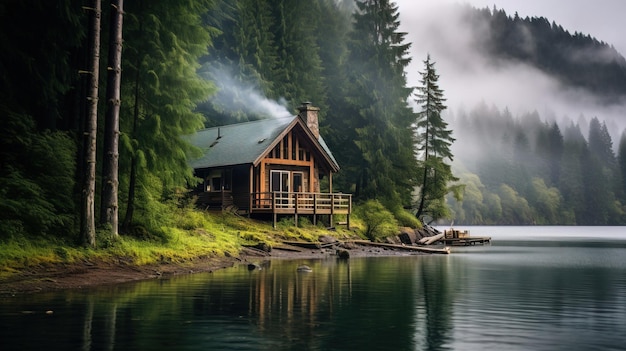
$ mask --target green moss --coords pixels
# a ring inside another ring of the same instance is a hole
[[[79,247],[75,242],[49,237],[28,238],[21,236],[4,239],[0,245],[0,279],[10,276],[29,266],[74,262],[80,260],[106,260],[115,261],[122,260],[139,265],[167,262],[181,263],[190,261],[199,257],[222,257],[226,255],[237,255],[241,250],[242,245],[254,245],[262,243],[272,246],[284,240],[299,240],[313,242],[323,235],[330,235],[341,239],[362,237],[361,222],[358,218],[351,219],[352,230],[348,230],[342,225],[331,231],[322,226],[315,226],[307,219],[300,219],[296,228],[293,218],[285,217],[274,230],[271,223],[249,219],[230,213],[213,213],[187,208],[174,208],[170,214],[167,225],[154,229],[152,225],[136,225],[127,233],[122,233],[118,239],[111,238],[107,227],[97,231],[97,249]]]

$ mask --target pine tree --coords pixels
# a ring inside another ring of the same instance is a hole
[[[84,157],[77,155],[77,145],[83,141],[84,129],[68,131],[70,127],[78,128],[78,121],[84,122],[89,93],[86,88],[91,72],[88,49],[86,45],[90,26],[87,22],[91,14],[92,1],[59,0],[54,2],[29,0],[8,0],[0,5],[0,69],[0,237],[36,235],[40,237],[45,235],[64,236],[72,241],[79,235],[83,184],[81,176],[85,173],[76,171],[76,163],[84,164]],[[85,90],[81,91],[75,86],[85,84]],[[73,104],[74,110],[69,111],[68,104]],[[79,57],[85,60],[78,65]]]
[[[452,132],[442,117],[442,112],[446,109],[443,91],[438,85],[439,76],[436,72],[435,65],[429,54],[424,62],[424,70],[421,74],[421,86],[418,86],[415,100],[421,109],[416,115],[415,132],[417,136],[416,147],[420,160],[421,178],[421,184],[419,200],[416,214],[418,218],[426,212],[435,219],[439,219],[448,215],[449,211],[445,205],[445,195],[451,191],[450,184],[459,180],[452,175],[451,167],[445,160],[453,161],[451,146],[455,140],[452,136]],[[457,186],[454,190],[459,190]]]
[[[271,0],[274,19],[273,32],[278,55],[275,86],[270,97],[275,99],[284,98],[293,106],[297,106],[304,101],[313,101],[322,111],[326,111],[326,100],[323,90],[322,80],[320,79],[322,70],[319,49],[315,37],[318,23],[323,21],[315,15],[319,13],[318,1],[306,2],[298,0]]]
[[[328,143],[334,144],[335,140],[332,138],[333,122],[343,118],[344,94],[343,94],[345,82],[345,64],[347,52],[347,35],[350,30],[350,25],[351,11],[345,7],[349,2],[337,2],[333,0],[320,0],[320,12],[318,18],[323,21],[317,26],[317,44],[320,48],[319,51],[323,69],[321,73],[322,75],[328,107],[320,121],[320,128]],[[328,38],[333,38],[333,40],[328,40]]]
[[[585,189],[586,219],[585,217],[586,224],[597,225],[602,225],[611,224],[611,218],[615,209],[615,195],[612,190],[616,180],[616,176],[617,166],[612,147],[612,141],[605,124],[600,122],[596,116],[590,121],[588,143],[588,152],[583,155],[583,163],[584,167],[583,180]]]
[[[207,118],[207,125],[222,125],[268,117],[265,112],[251,106],[251,96],[256,95],[267,97],[274,96],[273,89],[277,81],[278,51],[272,30],[275,25],[270,2],[254,0],[239,0],[235,2],[221,2],[211,13],[214,18],[207,24],[219,26],[223,33],[215,38],[215,46],[203,60],[202,75],[216,83],[218,89],[215,95],[208,101],[200,105],[199,109]]]
[[[120,188],[127,189],[126,212],[122,228],[127,231],[133,225],[138,201],[145,210],[141,213],[144,221],[159,221],[149,217],[157,214],[149,212],[149,207],[166,196],[177,186],[183,186],[194,183],[192,170],[188,167],[186,156],[194,151],[191,145],[181,137],[194,132],[203,127],[204,117],[195,110],[197,103],[208,98],[213,89],[212,85],[198,75],[199,59],[206,54],[215,30],[202,23],[202,17],[211,7],[211,0],[187,0],[174,2],[163,0],[129,2],[126,7],[125,34],[125,57],[123,70],[127,79],[122,83],[123,99],[129,103],[122,105],[120,161]]]
[[[626,129],[621,135],[619,144],[618,149],[617,159],[620,175],[620,190],[618,194],[622,204],[626,206]]]
[[[354,192],[356,199],[378,199],[388,208],[407,206],[410,202],[410,195],[414,182],[414,163],[411,140],[411,112],[407,103],[411,90],[406,86],[405,69],[410,60],[407,56],[410,44],[404,43],[405,33],[399,32],[398,7],[388,1],[369,0],[357,2],[358,11],[354,14],[354,26],[349,35],[348,46],[348,55],[346,63],[345,106],[340,120],[333,121],[333,140],[340,141],[334,147],[341,150],[339,162],[342,166],[341,182],[346,190]]]

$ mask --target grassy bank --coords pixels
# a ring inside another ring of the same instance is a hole
[[[102,232],[98,234],[97,249],[78,247],[74,238],[62,238],[40,237],[36,238],[16,237],[3,240],[0,246],[0,279],[7,278],[27,268],[67,263],[98,261],[125,262],[135,265],[144,265],[167,262],[176,263],[185,263],[198,258],[213,257],[238,256],[243,245],[255,245],[261,243],[272,245],[284,240],[293,240],[316,241],[321,235],[331,235],[339,239],[352,238],[361,238],[358,219],[353,230],[348,230],[343,226],[338,226],[334,231],[302,221],[297,228],[291,219],[282,220],[274,229],[271,223],[253,220],[230,213],[208,212],[187,209],[172,217],[177,219],[159,231],[158,235],[138,228],[132,235],[122,235],[115,241]]]

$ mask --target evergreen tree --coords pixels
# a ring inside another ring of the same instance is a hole
[[[596,116],[590,121],[588,143],[588,152],[584,154],[582,162],[584,166],[583,181],[585,188],[586,224],[595,225],[604,225],[609,224],[614,213],[615,199],[612,187],[615,182],[615,176],[616,164],[614,154],[612,148],[612,142],[605,123],[601,124]]]
[[[120,183],[127,191],[125,217],[123,223],[124,230],[129,230],[133,223],[138,201],[141,206],[142,221],[147,224],[158,223],[156,211],[150,211],[150,206],[167,197],[169,192],[176,187],[194,183],[192,171],[188,166],[186,155],[195,150],[181,136],[192,133],[203,127],[204,117],[195,111],[197,103],[207,98],[212,90],[211,84],[198,76],[199,58],[206,54],[215,30],[202,23],[202,17],[211,7],[211,0],[187,0],[175,2],[160,0],[130,2],[125,10],[126,15],[124,27],[125,47],[124,73],[128,79],[123,82],[123,99],[129,103],[122,105],[120,163]]]
[[[565,215],[568,219],[565,223],[582,224],[585,217],[585,208],[583,178],[584,169],[587,168],[581,162],[583,154],[587,153],[587,143],[578,125],[572,123],[568,127],[564,129],[563,142],[563,155],[561,165],[559,187],[563,200]]]
[[[203,76],[214,81],[218,89],[208,102],[200,104],[199,109],[207,118],[207,125],[211,126],[228,124],[270,117],[254,107],[253,96],[274,96],[273,89],[277,80],[278,52],[272,29],[274,27],[270,1],[240,0],[235,2],[220,2],[212,12],[214,18],[207,24],[219,26],[221,33],[215,40],[215,48],[202,59],[203,65],[201,71]]]
[[[620,198],[622,205],[626,204],[626,130],[621,134],[618,150],[618,165],[620,174],[621,188],[619,195],[621,195]]]
[[[416,102],[421,110],[416,114],[415,131],[417,136],[416,147],[418,153],[421,183],[419,200],[416,214],[418,218],[425,212],[435,219],[443,218],[449,215],[449,211],[445,206],[445,195],[451,191],[450,183],[460,180],[452,174],[451,167],[445,160],[452,161],[451,145],[455,140],[452,136],[452,132],[442,117],[442,112],[446,109],[443,91],[438,85],[439,76],[436,72],[435,65],[429,54],[424,62],[424,70],[421,74],[421,86],[417,87]]]
[[[545,157],[548,159],[549,169],[549,178],[550,184],[554,186],[558,185],[560,181],[561,171],[561,164],[564,151],[564,143],[562,134],[558,125],[555,121],[550,128],[548,135],[548,151]]]
[[[274,24],[273,32],[278,55],[275,86],[270,97],[276,100],[283,98],[293,106],[299,106],[302,101],[312,101],[323,111],[327,110],[326,99],[323,88],[321,59],[319,53],[319,47],[316,40],[316,34],[318,27],[323,25],[323,19],[319,18],[320,9],[317,1],[283,0],[270,0],[271,6],[273,10]]]
[[[327,100],[328,108],[320,119],[320,128],[328,143],[333,144],[339,143],[333,139],[333,129],[334,121],[344,118],[344,86],[346,81],[344,68],[347,52],[347,35],[350,31],[350,20],[352,12],[344,6],[352,2],[337,2],[333,0],[320,0],[320,13],[318,17],[323,23],[317,26],[317,44],[320,48],[319,52],[322,63],[322,74]],[[333,40],[328,40],[328,38],[333,38]]]
[[[612,140],[605,123],[601,123],[597,117],[595,117],[590,121],[589,130],[589,135],[588,140],[590,152],[601,162],[604,167],[611,168],[615,165],[615,156],[613,150],[613,145]]]
[[[38,235],[75,236],[79,231],[80,194],[82,182],[76,190],[76,161],[84,162],[76,157],[76,144],[83,134],[66,132],[79,120],[78,115],[68,111],[68,104],[86,104],[86,92],[77,93],[81,100],[70,99],[70,93],[78,91],[80,73],[90,70],[88,64],[79,66],[75,63],[84,52],[80,49],[89,27],[87,23],[88,14],[81,6],[84,2],[73,0],[46,1],[22,0],[6,0],[0,6],[0,98],[0,237]]]
[[[353,191],[357,200],[378,199],[389,208],[409,205],[411,192],[415,182],[415,176],[411,129],[412,115],[407,103],[411,90],[406,87],[405,68],[411,60],[407,56],[410,44],[404,43],[405,33],[398,32],[399,25],[397,7],[388,1],[366,0],[357,2],[358,10],[354,16],[354,26],[349,35],[348,46],[348,55],[346,64],[345,105],[339,120],[333,121],[333,140],[340,142],[332,146],[343,151],[338,155],[342,170],[342,186],[348,191]]]

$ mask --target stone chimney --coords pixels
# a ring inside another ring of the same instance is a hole
[[[298,106],[299,115],[305,122],[309,128],[316,138],[320,137],[318,117],[318,112],[321,110],[317,107],[312,106],[310,102],[303,102],[299,108]]]

